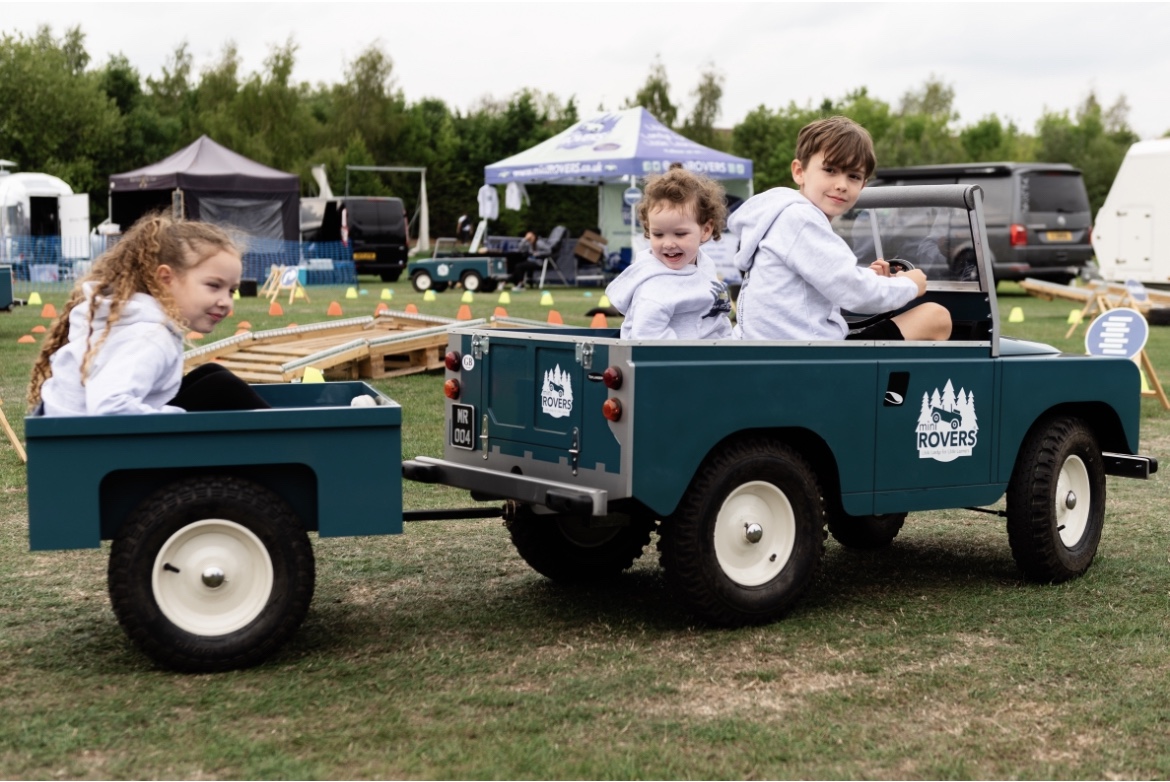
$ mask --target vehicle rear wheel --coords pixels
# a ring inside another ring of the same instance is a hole
[[[873,550],[889,546],[899,533],[907,516],[906,513],[854,516],[847,515],[843,513],[830,514],[828,521],[828,531],[844,547],[862,550]]]
[[[450,283],[446,281],[434,281],[432,288],[436,293],[441,293],[448,289]]]
[[[691,483],[676,513],[662,524],[660,543],[663,567],[669,582],[696,614],[714,624],[733,626],[774,621],[790,608],[810,584],[824,558],[825,516],[815,473],[803,457],[790,447],[763,439],[752,439],[729,445],[707,460]]]
[[[1039,423],[1030,431],[1021,448],[1007,491],[1007,527],[1012,554],[1018,566],[1030,580],[1047,583],[1062,582],[1083,574],[1093,561],[1102,534],[1106,493],[1104,466],[1100,448],[1093,433],[1082,420],[1071,417],[1058,417]]]
[[[594,582],[614,577],[631,567],[649,541],[656,520],[644,517],[629,517],[623,524],[621,519],[608,518],[600,523],[590,517],[534,513],[530,506],[510,502],[505,522],[517,552],[534,570],[555,581],[566,583]]]
[[[499,285],[499,281],[493,278],[484,278],[481,283],[481,291],[485,293],[490,293],[495,291]]]
[[[254,666],[276,651],[293,635],[307,614],[315,583],[314,555],[305,530],[287,504],[270,490],[246,480],[225,476],[200,476],[173,482],[146,499],[130,516],[113,542],[108,571],[110,597],[116,617],[132,641],[151,658],[170,669],[191,672],[212,672]]]
[[[380,279],[384,282],[395,282],[399,279],[401,275],[401,271],[394,271],[396,272],[380,273]]]
[[[483,286],[483,279],[478,272],[472,271],[466,271],[461,278],[461,282],[465,290],[472,292],[478,292]]]
[[[419,292],[424,292],[434,287],[435,283],[430,274],[424,270],[420,270],[413,273],[411,277],[411,282],[414,289]]]

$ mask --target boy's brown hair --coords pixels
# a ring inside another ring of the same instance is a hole
[[[810,160],[817,152],[823,152],[826,164],[842,169],[863,171],[867,180],[876,169],[876,159],[872,138],[866,129],[854,121],[844,116],[833,116],[807,124],[798,134],[796,156],[803,167],[807,167]]]
[[[650,211],[666,202],[676,207],[693,206],[696,220],[701,226],[710,221],[713,227],[711,240],[718,240],[727,218],[724,187],[714,180],[679,167],[670,169],[666,173],[649,177],[646,182],[643,197],[638,206],[638,218],[642,225],[644,237],[649,238],[648,217]]]

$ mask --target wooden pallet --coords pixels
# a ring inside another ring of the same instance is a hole
[[[355,318],[259,332],[247,332],[188,351],[185,355],[185,372],[210,361],[216,361],[250,383],[279,383],[302,379],[308,367],[318,369],[328,380],[373,379],[441,369],[451,326],[481,325],[485,321],[464,321],[388,310],[373,317]]]

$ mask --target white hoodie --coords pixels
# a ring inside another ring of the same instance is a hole
[[[726,285],[717,278],[713,261],[700,250],[696,263],[677,270],[670,269],[646,249],[637,254],[633,263],[606,288],[606,295],[612,305],[625,316],[620,335],[622,339],[679,339],[683,340],[724,339],[733,337],[729,317],[730,303],[726,297]]]
[[[834,233],[826,215],[796,190],[776,187],[746,200],[729,218],[729,230],[741,236],[734,263],[745,276],[737,302],[736,338],[755,340],[844,340],[849,328],[840,313],[841,309],[863,314],[875,314],[898,309],[913,300],[919,291],[913,279],[881,276],[859,263],[845,241]]]
[[[91,361],[85,386],[81,385],[80,368],[89,345],[96,343],[105,329],[110,309],[109,300],[99,297],[90,335],[88,298],[95,283],[84,283],[86,299],[70,312],[68,341],[50,357],[52,375],[41,387],[44,416],[100,415],[169,412],[184,412],[182,408],[166,405],[179,391],[183,372],[183,338],[153,297],[139,293],[126,302],[108,337]]]

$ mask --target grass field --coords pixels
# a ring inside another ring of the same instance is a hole
[[[1144,482],[1110,478],[1107,521],[1097,560],[1083,578],[1055,587],[1022,582],[1011,557],[1001,518],[967,511],[913,514],[891,548],[876,552],[848,551],[829,539],[824,569],[812,589],[786,619],[771,626],[727,631],[697,626],[666,593],[653,545],[618,585],[567,589],[541,578],[517,557],[499,520],[413,523],[402,536],[316,540],[317,594],[301,632],[272,660],[252,670],[207,676],[179,675],[155,668],[127,642],[110,609],[104,576],[109,549],[29,553],[24,468],[5,439],[0,444],[0,778],[88,778],[921,778],[1124,779],[1170,777],[1170,537],[1165,474]],[[442,377],[434,372],[374,383],[403,405],[405,457],[442,454]],[[24,388],[37,346],[16,343],[43,319],[35,306],[0,313],[0,395],[8,418],[21,435]],[[1038,301],[1005,284],[999,296],[1004,332],[1083,353],[1083,332],[1065,340],[1070,303]],[[269,318],[265,300],[241,299],[237,314],[258,329],[322,320],[332,299],[349,315],[372,314],[383,285],[366,280],[367,295],[346,301],[343,289],[310,289],[311,303],[298,302],[283,318]],[[1143,400],[1142,451],[1168,463],[1170,416],[1149,398]],[[600,292],[553,288],[554,307],[568,324],[585,325]],[[413,302],[423,312],[454,317],[460,294],[449,291],[430,304],[403,282],[391,285],[395,310]],[[467,505],[464,491],[406,483],[406,508]],[[1155,328],[1148,352],[1170,381],[1170,330]],[[545,320],[537,291],[513,295],[508,314]],[[486,318],[497,305],[495,294],[477,296],[472,315]],[[388,458],[385,481],[399,481],[399,464]],[[60,309],[65,292],[41,294]],[[69,490],[69,465],[62,464],[62,490]],[[1017,305],[1026,321],[1006,322]]]

